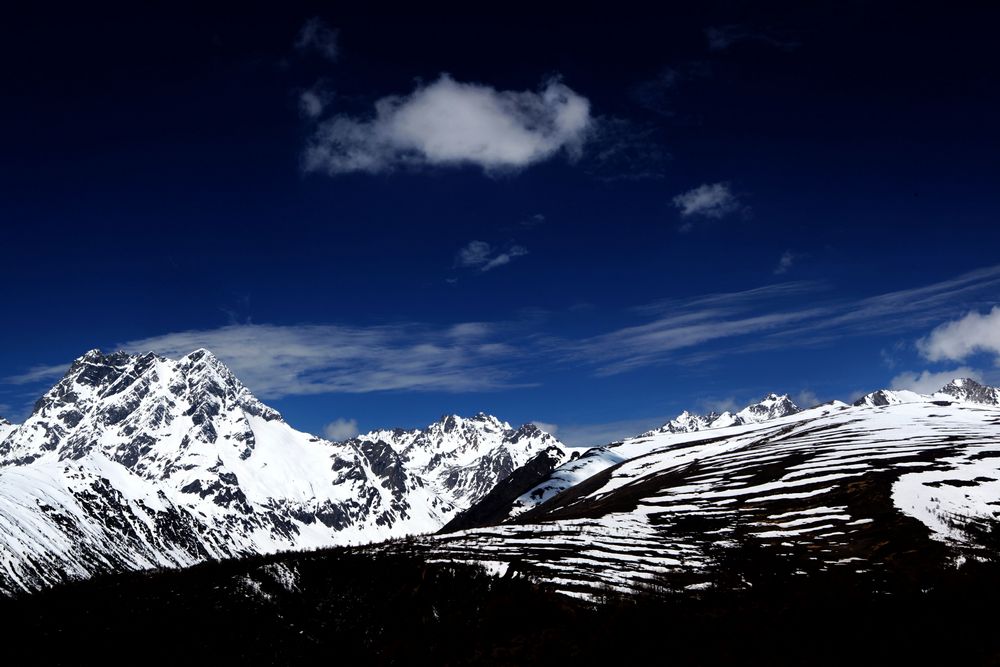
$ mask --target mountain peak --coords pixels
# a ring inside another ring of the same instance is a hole
[[[773,392],[768,394],[758,402],[747,406],[736,414],[744,423],[755,423],[786,416],[802,411],[791,399],[787,394],[779,395]]]
[[[961,401],[991,405],[1000,405],[1000,389],[984,385],[970,378],[956,378],[942,388],[938,393],[951,396]]]
[[[704,415],[695,414],[685,410],[676,417],[659,428],[644,433],[639,437],[644,437],[664,433],[685,433],[709,429],[761,422],[798,413],[802,410],[795,404],[787,394],[778,394],[771,392],[759,401],[748,405],[735,414],[727,411],[720,414],[714,411]]]

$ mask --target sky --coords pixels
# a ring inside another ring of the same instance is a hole
[[[737,408],[774,390],[809,405],[890,386],[930,391],[958,375],[1000,384],[1000,54],[987,4],[953,3],[932,10],[891,3],[717,3],[674,4],[658,13],[581,3],[571,11],[511,5],[480,16],[442,8],[361,10],[338,3],[252,3],[240,10],[179,4],[7,11],[2,25],[0,207],[2,326],[0,330],[0,414],[17,422],[87,349],[149,351],[175,357],[206,346],[296,428],[337,438],[380,427],[425,425],[445,414],[493,413],[515,425],[534,420],[573,445],[599,444],[659,425],[679,412]]]

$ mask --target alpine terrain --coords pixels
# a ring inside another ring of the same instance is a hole
[[[800,576],[840,571],[889,580],[919,580],[921,574],[975,559],[994,558],[1000,541],[1000,390],[966,379],[953,381],[931,396],[884,390],[867,395],[852,405],[836,402],[800,410],[785,397],[771,395],[716,427],[717,419],[682,417],[652,432],[586,452],[552,471],[546,478],[482,512],[470,511],[478,520],[451,526],[459,530],[417,542],[425,557],[441,562],[478,562],[495,571],[516,571],[571,595],[590,597],[608,589],[633,594],[655,585],[668,590],[700,590],[734,577],[734,555],[760,549]]]
[[[380,540],[439,529],[458,512],[474,504],[511,473],[537,457],[550,463],[544,473],[568,458],[566,450],[554,437],[529,424],[518,429],[483,413],[467,419],[450,415],[422,430],[373,432],[344,442],[331,442],[294,429],[274,410],[263,404],[208,350],[198,350],[176,361],[152,354],[104,354],[94,349],[75,361],[61,381],[39,399],[22,425],[0,421],[0,595],[31,591],[63,581],[104,573],[191,565],[201,561]]]

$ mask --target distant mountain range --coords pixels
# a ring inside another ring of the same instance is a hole
[[[1000,390],[958,378],[932,395],[880,389],[849,405],[837,401],[801,410],[787,395],[770,394],[738,411],[697,415],[685,412],[657,429],[605,446],[573,451],[532,423],[516,428],[490,415],[447,416],[423,429],[381,429],[337,443],[296,430],[260,401],[210,352],[200,349],[178,360],[93,350],[75,361],[62,380],[40,398],[23,425],[0,421],[0,593],[16,594],[98,574],[192,565],[203,561],[421,536],[381,547],[419,555],[429,562],[471,562],[496,572],[517,571],[569,594],[587,596],[602,586],[631,591],[652,577],[685,587],[709,585],[727,549],[749,541],[802,560],[799,569],[891,570],[971,557],[1000,534]]]

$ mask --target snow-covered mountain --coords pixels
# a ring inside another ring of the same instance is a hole
[[[716,576],[737,576],[730,568],[763,548],[800,576],[822,571],[864,572],[874,576],[910,578],[978,555],[995,554],[1000,525],[1000,413],[993,391],[965,380],[918,400],[864,402],[853,406],[834,402],[761,422],[693,432],[646,435],[592,450],[554,470],[502,524],[496,511],[492,522],[423,540],[410,548],[424,551],[426,558],[447,561],[483,561],[495,571],[515,569],[572,595],[592,595],[606,585],[622,591],[638,591],[655,579],[656,585],[679,589],[711,586]]]
[[[908,403],[934,401],[955,401],[983,405],[1000,405],[1000,388],[983,385],[970,378],[960,378],[952,381],[933,394],[926,395],[907,390],[897,390],[883,389],[865,395],[855,401],[854,405],[882,406]]]
[[[530,423],[515,429],[491,415],[480,413],[472,417],[446,416],[424,429],[404,430],[377,430],[357,437],[346,442],[362,448],[368,445],[387,445],[396,453],[402,466],[425,482],[436,497],[446,499],[454,507],[469,507],[484,496],[502,480],[542,451],[555,447],[562,460],[568,459],[567,451],[556,438]]]
[[[663,426],[622,442],[589,449],[581,455],[557,468],[546,478],[490,518],[498,522],[517,516],[534,508],[588,478],[647,450],[657,436],[675,434],[687,434],[710,430],[720,430],[720,437],[731,427],[760,424],[795,416],[803,411],[787,396],[771,393],[758,402],[749,405],[736,413],[711,414],[703,416],[695,415],[686,411]],[[955,379],[933,395],[924,395],[905,390],[880,390],[867,394],[854,402],[854,406],[878,407],[914,403],[961,402],[979,405],[1000,405],[1000,389],[982,385],[970,379]],[[824,408],[847,407],[843,402],[834,401],[819,407]]]
[[[713,412],[706,415],[699,415],[684,411],[679,416],[660,427],[647,432],[641,435],[648,436],[663,433],[685,433],[715,428],[722,428],[736,425],[757,423],[797,413],[801,410],[788,396],[771,393],[759,401],[748,405],[736,413],[727,411],[722,413]]]
[[[74,362],[64,378],[41,398],[24,424],[4,428],[0,446],[0,592],[33,589],[62,580],[113,571],[193,564],[201,560],[365,541],[436,530],[538,452],[563,445],[531,425],[516,429],[483,414],[467,420],[451,416],[423,431],[384,431],[336,444],[293,429],[277,412],[263,404],[210,352],[200,349],[176,361],[155,355],[103,354],[95,349]]]

